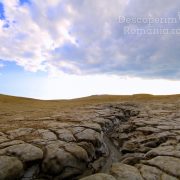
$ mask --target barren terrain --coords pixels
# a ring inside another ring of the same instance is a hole
[[[124,96],[93,96],[71,100],[58,100],[46,101],[16,97],[0,95],[0,180],[11,180],[15,179],[26,180],[54,180],[68,179],[99,180],[122,180],[175,180],[180,179],[180,95],[164,96],[156,96],[141,94],[142,95]]]

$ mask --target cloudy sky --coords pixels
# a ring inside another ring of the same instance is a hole
[[[59,99],[81,97],[96,94],[130,94],[141,93],[164,94],[175,94],[180,93],[180,0],[174,0],[82,0],[0,0],[0,93],[44,99]]]

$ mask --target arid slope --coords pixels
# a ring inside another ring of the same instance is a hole
[[[108,95],[94,96],[70,100],[53,100],[47,101],[0,95],[0,179],[3,180],[9,179],[13,180],[17,179],[24,180],[55,180],[68,179],[75,180],[83,178],[83,180],[94,180],[99,179],[116,180],[121,179],[130,180],[134,179],[139,180],[180,180],[180,95],[164,96],[156,96],[144,94],[129,96],[112,96]]]

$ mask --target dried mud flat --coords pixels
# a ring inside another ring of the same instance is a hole
[[[31,100],[14,100],[10,97],[0,98],[0,180],[12,180],[16,179],[25,180],[57,180],[70,179],[74,180],[78,179],[87,180],[175,180],[180,179],[180,95],[175,96],[163,97],[134,98],[132,97],[120,98],[116,97],[103,99],[105,97],[93,97],[93,99],[84,99],[76,101],[64,102],[52,101],[46,102]]]

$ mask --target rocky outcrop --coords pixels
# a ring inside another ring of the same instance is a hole
[[[116,179],[131,180],[173,180],[180,179],[180,115],[177,108],[177,104],[168,105],[156,102],[151,104],[143,103],[120,103],[102,104],[86,107],[70,112],[66,115],[65,113],[60,113],[51,117],[46,117],[35,120],[47,124],[47,128],[22,128],[0,132],[0,179],[4,180],[9,179],[16,179],[29,180],[38,179],[49,180],[53,179],[57,180],[66,179],[99,180],[103,179],[112,180]]]

